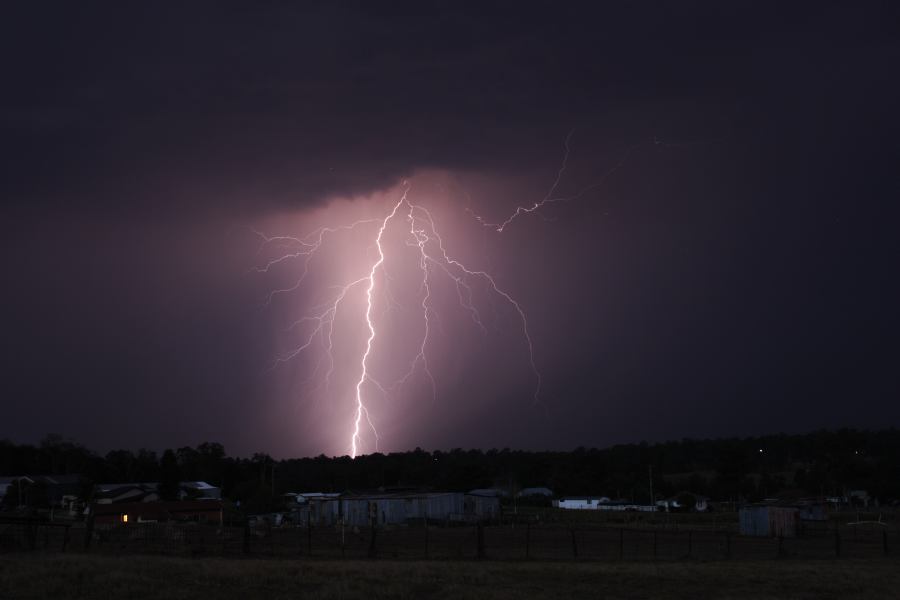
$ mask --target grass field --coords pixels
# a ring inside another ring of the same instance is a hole
[[[7,600],[32,599],[92,599],[197,598],[221,600],[253,598],[331,598],[354,599],[564,598],[568,600],[595,598],[676,599],[811,599],[900,598],[900,565],[894,560],[854,561],[769,561],[630,563],[478,562],[306,561],[204,558],[196,559],[130,555],[125,557],[16,554],[0,557],[0,598]]]

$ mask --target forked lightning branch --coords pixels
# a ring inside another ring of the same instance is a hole
[[[264,272],[285,261],[297,261],[299,273],[292,285],[274,290],[267,297],[267,305],[277,296],[299,290],[304,284],[310,269],[310,261],[316,254],[329,251],[329,243],[337,232],[348,230],[369,230],[375,252],[374,258],[365,254],[358,259],[369,262],[365,275],[338,286],[327,303],[314,309],[292,325],[305,330],[298,344],[275,360],[273,368],[289,362],[314,349],[322,348],[328,364],[324,377],[326,385],[334,373],[335,324],[354,308],[348,299],[359,293],[364,297],[365,344],[359,356],[353,399],[354,409],[352,422],[348,426],[348,445],[351,458],[363,452],[363,430],[368,427],[374,440],[373,449],[377,450],[379,436],[371,410],[370,394],[378,393],[388,397],[403,387],[419,369],[430,383],[432,394],[437,397],[437,384],[429,364],[428,351],[435,310],[432,283],[435,277],[446,277],[451,283],[460,307],[470,315],[473,326],[485,330],[484,322],[473,301],[473,284],[477,279],[494,296],[511,307],[520,319],[522,339],[528,351],[529,364],[534,380],[533,400],[538,401],[542,378],[534,360],[534,350],[525,311],[515,298],[499,286],[493,275],[483,270],[471,269],[449,253],[432,215],[425,207],[411,201],[411,187],[406,183],[401,195],[382,219],[365,219],[342,225],[321,228],[303,237],[271,236],[256,232],[261,240],[260,252],[278,247],[283,253],[253,270]],[[380,328],[373,310],[376,297],[388,283],[384,268],[388,252],[384,237],[388,227],[402,227],[406,245],[416,251],[421,300],[416,307],[424,328],[415,356],[410,356],[408,370],[396,381],[384,382],[375,377],[371,368],[373,356],[378,350],[377,340]]]

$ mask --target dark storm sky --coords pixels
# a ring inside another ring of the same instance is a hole
[[[480,178],[471,195],[479,211],[498,217],[518,202],[539,200],[556,175],[566,134],[574,128],[568,192],[590,183],[619,160],[623,149],[639,145],[618,171],[584,199],[549,209],[550,223],[532,216],[490,242],[487,260],[529,309],[549,412],[509,418],[508,401],[397,441],[395,446],[566,448],[695,436],[743,435],[842,426],[900,426],[898,230],[900,183],[900,9],[885,0],[869,2],[350,3],[224,2],[161,7],[159,3],[10,3],[0,8],[0,186],[3,202],[3,366],[0,438],[33,442],[51,431],[96,448],[187,445],[215,439],[235,454],[263,451],[282,456],[333,451],[304,440],[304,413],[273,397],[262,370],[272,355],[270,323],[259,314],[258,291],[243,276],[253,246],[234,231],[253,220],[326,206],[328,197],[373,193],[425,169]]]

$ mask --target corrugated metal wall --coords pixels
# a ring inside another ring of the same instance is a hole
[[[406,523],[410,520],[426,519],[437,520],[472,520],[486,518],[496,518],[499,514],[499,499],[495,497],[472,496],[461,493],[440,493],[436,494],[386,496],[377,495],[342,498],[340,502],[345,524],[357,526],[366,526],[370,524],[370,511],[375,511],[377,525]]]
[[[499,517],[500,509],[500,501],[498,497],[494,496],[465,495],[465,512],[467,515],[482,519],[491,519]]]
[[[791,507],[769,507],[769,519],[771,527],[772,535],[776,537],[796,537],[796,525],[798,518],[798,509]]]
[[[795,537],[797,528],[798,512],[796,508],[792,507],[768,506],[748,506],[741,508],[739,513],[740,531],[742,535],[766,537]]]

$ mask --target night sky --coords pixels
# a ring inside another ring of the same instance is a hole
[[[480,331],[445,278],[435,293],[433,338],[427,346],[437,394],[420,371],[391,397],[368,390],[382,450],[476,448],[568,449],[626,442],[806,431],[823,427],[900,427],[900,240],[900,11],[896,2],[881,2],[289,2],[143,3],[20,2],[0,8],[0,144],[3,229],[2,438],[31,443],[54,431],[97,450],[223,443],[230,454],[336,455],[347,454],[362,329],[360,287],[335,319],[336,368],[327,387],[316,370],[321,351],[269,368],[300,340],[288,327],[333,293],[335,283],[363,275],[374,261],[372,227],[330,237],[301,288],[266,303],[269,292],[295,283],[303,262],[284,261],[264,274],[253,270],[273,257],[257,235],[304,236],[318,228],[386,216],[405,190],[433,215],[449,252],[472,269],[487,271],[524,309],[542,382],[538,403],[520,321],[502,297],[475,293],[487,332]],[[379,332],[371,368],[393,382],[423,326],[411,247],[390,231],[387,267],[397,306],[376,288]],[[570,154],[554,197],[581,196],[521,215],[501,232],[481,225],[474,214],[495,222],[546,197],[562,165],[568,135]]]

